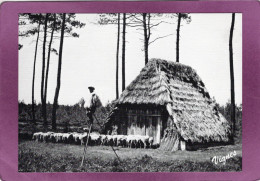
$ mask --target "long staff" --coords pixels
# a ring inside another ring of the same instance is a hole
[[[120,163],[121,161],[114,148],[112,145],[110,145],[116,156],[119,161]],[[93,115],[99,125],[102,127],[95,115],[94,113]]]

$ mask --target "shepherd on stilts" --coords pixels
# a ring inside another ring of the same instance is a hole
[[[87,147],[91,130],[93,123],[95,117],[97,123],[98,123],[101,128],[102,126],[97,118],[94,114],[97,108],[102,106],[102,104],[99,98],[95,92],[94,93],[95,88],[91,86],[89,87],[88,88],[91,95],[89,101],[87,102],[88,104],[86,108],[86,113],[89,120],[90,126],[88,130],[88,134],[86,143],[84,149],[83,157],[82,159],[81,166],[82,168],[85,159]],[[116,156],[119,161],[121,161],[119,157],[115,151],[115,150],[111,144],[111,147]]]
[[[82,159],[81,166],[83,166],[83,164],[85,157],[88,143],[90,134],[91,133],[91,129],[93,124],[93,116],[95,116],[94,114],[97,108],[102,106],[102,104],[99,98],[95,92],[94,93],[95,89],[95,88],[91,86],[88,87],[90,93],[90,97],[88,101],[87,102],[86,110],[87,110],[86,112],[90,126],[88,130],[88,134],[86,143],[84,149],[83,157]],[[96,116],[95,118],[97,119]],[[99,124],[98,120],[97,121]]]

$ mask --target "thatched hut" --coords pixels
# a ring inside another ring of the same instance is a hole
[[[117,134],[134,135],[148,135],[154,138],[154,144],[160,145],[160,148],[166,150],[183,150],[193,145],[223,142],[228,142],[230,135],[230,125],[217,109],[215,101],[212,100],[204,84],[193,68],[179,63],[167,61],[159,59],[151,59],[136,78],[122,93],[120,97],[116,102],[116,107],[109,118],[111,124],[117,127]]]

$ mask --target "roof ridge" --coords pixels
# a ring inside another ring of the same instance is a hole
[[[182,66],[189,67],[194,70],[191,66],[178,62],[177,62],[170,60],[163,59],[159,58],[152,58],[150,59],[149,59],[148,63],[151,62],[156,62],[161,63],[159,64],[165,63],[173,65],[177,65]]]

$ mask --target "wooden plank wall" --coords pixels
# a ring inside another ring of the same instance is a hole
[[[116,120],[119,124],[118,125],[118,133],[120,134],[135,135],[147,135],[154,138],[154,144],[159,144],[161,139],[163,135],[163,131],[165,127],[166,123],[165,118],[165,113],[159,108],[136,107],[123,107],[125,108],[121,108],[121,112],[116,116]]]

